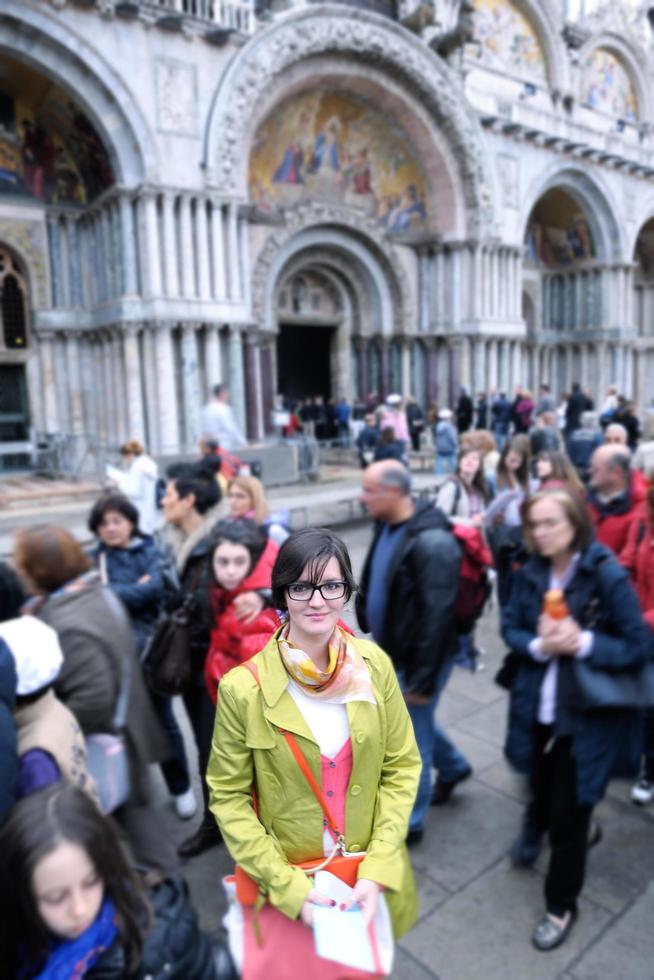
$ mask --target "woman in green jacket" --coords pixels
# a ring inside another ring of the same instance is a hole
[[[327,800],[350,853],[364,852],[353,896],[370,922],[383,890],[397,938],[415,922],[417,907],[415,886],[404,841],[422,766],[411,723],[389,657],[372,642],[354,637],[337,624],[344,606],[355,588],[349,556],[343,542],[327,529],[306,529],[293,534],[281,547],[272,575],[273,603],[287,614],[286,622],[254,659],[260,683],[245,666],[234,669],[221,681],[212,750],[207,775],[211,807],[233,859],[257,883],[261,896],[287,917],[311,924],[312,904],[331,905],[296,864],[332,853],[334,842],[319,805],[280,731],[292,732]],[[257,811],[253,807],[253,785],[256,789]]]

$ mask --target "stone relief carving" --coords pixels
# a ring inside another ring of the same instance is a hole
[[[49,305],[46,257],[47,250],[45,228],[40,221],[10,220],[0,220],[0,242],[14,249],[27,266],[31,293],[30,298],[31,305],[36,309],[43,309]]]
[[[487,170],[478,121],[466,102],[457,76],[419,41],[391,22],[380,24],[380,19],[354,9],[346,19],[334,8],[308,7],[287,23],[275,24],[255,37],[237,57],[221,84],[211,119],[206,163],[208,183],[227,196],[245,194],[244,165],[249,149],[250,121],[252,109],[274,82],[296,63],[319,54],[353,55],[359,64],[367,63],[392,73],[394,79],[403,81],[414,97],[431,112],[435,122],[448,141],[457,161],[465,192],[470,224],[475,233],[492,226],[493,215],[490,177]]]
[[[155,63],[156,97],[157,101],[157,126],[160,131],[185,136],[197,136],[197,83],[195,66],[172,60],[160,58]]]
[[[254,321],[264,327],[265,309],[265,295],[271,272],[271,268],[281,249],[290,239],[301,231],[322,226],[328,226],[352,230],[360,241],[363,236],[373,247],[371,252],[381,253],[382,264],[385,268],[387,279],[394,294],[394,322],[397,330],[404,330],[412,321],[412,301],[408,278],[394,246],[390,242],[379,238],[379,230],[374,221],[345,209],[317,202],[285,211],[285,224],[271,233],[257,258],[252,274],[252,304]],[[340,263],[336,260],[346,278],[352,278],[352,267],[345,262]]]

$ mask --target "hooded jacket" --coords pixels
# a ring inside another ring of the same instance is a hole
[[[390,656],[397,670],[403,673],[405,690],[428,696],[433,695],[437,675],[443,661],[456,647],[458,639],[454,623],[453,609],[458,589],[461,549],[452,532],[450,523],[440,509],[425,501],[419,500],[393,555],[388,575],[388,591],[383,628],[375,640]],[[356,601],[356,613],[361,630],[369,631],[365,610],[372,559],[377,541],[384,525],[380,522],[365,562]]]
[[[647,507],[643,506],[636,518],[631,525],[626,545],[620,556],[620,562],[629,572],[636,589],[645,620],[652,631],[654,631],[654,534]]]

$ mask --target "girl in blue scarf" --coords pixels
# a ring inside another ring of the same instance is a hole
[[[110,818],[104,817],[83,792],[61,784],[21,799],[0,832],[0,974],[20,980],[67,980],[132,977],[138,980],[164,972],[169,980],[222,980],[233,977],[231,963],[222,945],[213,943],[199,931],[184,882],[179,879],[164,879],[146,891],[141,880],[130,870]]]

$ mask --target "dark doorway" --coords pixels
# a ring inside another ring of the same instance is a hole
[[[0,370],[0,444],[14,443],[27,441],[29,434],[29,420],[25,372],[25,367],[16,365],[1,365]],[[1,453],[0,458],[0,472],[24,469],[29,465],[29,455],[22,453]]]
[[[281,324],[277,344],[278,383],[277,390],[287,398],[296,401],[321,394],[325,400],[331,397],[331,346],[335,328]]]

